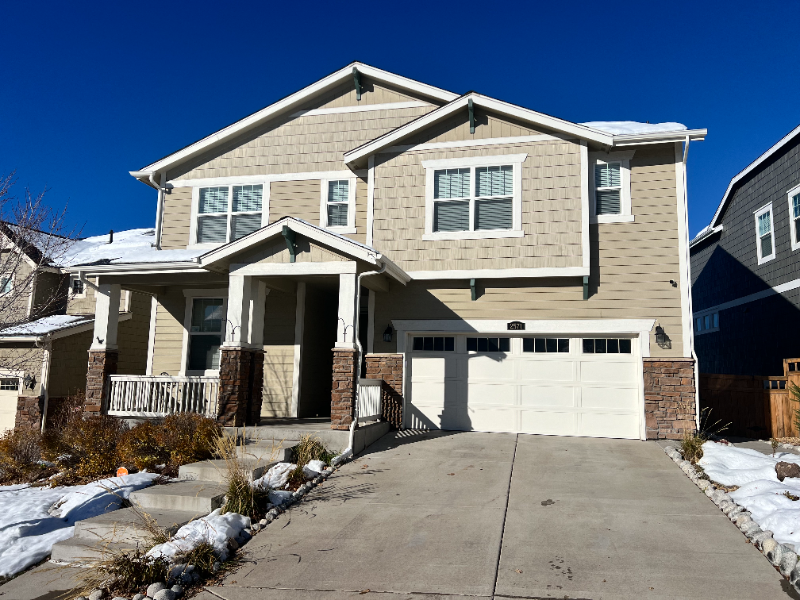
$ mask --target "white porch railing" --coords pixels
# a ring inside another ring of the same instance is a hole
[[[358,386],[358,422],[373,421],[380,420],[382,415],[382,379],[360,379]]]
[[[216,418],[219,387],[219,378],[211,376],[151,376],[129,375],[110,375],[109,380],[109,398],[108,415],[121,416],[160,417],[179,412],[192,412]]]

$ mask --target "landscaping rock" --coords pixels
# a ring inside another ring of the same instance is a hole
[[[800,567],[795,567],[789,575],[789,580],[791,584],[797,588],[800,583]]]
[[[263,527],[267,525],[269,521],[265,518],[263,518],[259,521],[259,525]]]
[[[797,555],[793,552],[789,551],[784,553],[779,564],[779,569],[782,575],[788,577],[795,568],[797,564]]]
[[[763,542],[762,546],[762,550],[767,558],[773,566],[779,566],[783,551],[781,545],[777,543],[774,539],[768,539]]]
[[[148,586],[147,591],[147,595],[151,598],[155,598],[156,594],[162,590],[166,589],[166,585],[161,582],[157,582]]]
[[[771,540],[773,535],[773,531],[766,530],[752,536],[751,541],[758,547],[763,549],[763,545],[767,540]]]
[[[782,547],[784,552],[795,552],[796,554],[796,548],[794,544],[786,543],[781,544]]]
[[[153,596],[153,600],[175,600],[177,596],[175,594],[171,589],[162,589]]]
[[[89,595],[89,600],[102,600],[105,596],[105,591],[101,589],[94,589]]]
[[[720,508],[725,515],[728,516],[735,510],[738,505],[732,501],[728,501],[721,504]]]
[[[756,522],[752,521],[752,522],[745,525],[741,530],[749,539],[751,539],[756,535],[762,532],[761,528],[759,526]]]
[[[259,530],[261,527],[260,523],[254,523],[251,525],[251,529],[255,532],[259,531]]]
[[[172,586],[171,591],[178,597],[182,596],[184,592],[182,586],[175,584],[177,585]]]
[[[221,563],[217,561],[218,562],[214,562],[212,566],[212,572],[216,573],[217,572],[219,571],[221,567]]]
[[[704,491],[710,486],[710,482],[708,480],[704,479],[698,479],[697,484],[699,488],[703,491]]]
[[[111,600],[128,600],[128,599],[123,597],[118,596],[116,597],[115,597]]]
[[[795,478],[800,478],[800,464],[781,461],[775,465],[775,469],[777,477],[781,483],[786,477]]]
[[[133,596],[132,600],[144,600],[148,597],[144,594],[137,594]]]

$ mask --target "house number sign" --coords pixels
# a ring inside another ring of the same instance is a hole
[[[525,329],[525,323],[518,321],[515,321],[507,323],[507,330],[512,331],[524,331]]]

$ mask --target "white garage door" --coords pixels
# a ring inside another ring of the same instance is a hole
[[[634,340],[615,338],[516,338],[475,335],[465,336],[412,336],[410,358],[410,398],[406,427],[417,428],[487,431],[639,439],[642,414],[639,387],[639,358]]]
[[[19,390],[19,380],[16,378],[0,378],[0,436],[6,430],[14,428]]]

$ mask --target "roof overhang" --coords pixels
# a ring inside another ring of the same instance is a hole
[[[359,62],[353,62],[345,67],[290,95],[180,150],[144,167],[139,170],[129,172],[132,176],[152,187],[150,176],[155,173],[165,171],[202,153],[236,136],[241,135],[271,119],[290,113],[315,96],[326,92],[353,78],[353,68],[357,69],[359,73],[377,81],[411,91],[437,102],[449,102],[457,98],[457,94],[376,68]]]
[[[470,100],[477,106],[511,117],[579,138],[610,146],[614,146],[614,136],[596,129],[567,121],[476,93],[470,92],[435,110],[344,154],[345,163],[351,168],[364,168],[367,157],[393,146],[409,135],[428,127],[467,107]]]
[[[687,140],[692,141],[703,141],[707,134],[707,129],[696,129],[692,130],[680,130],[672,132],[659,132],[644,134],[622,135],[613,135],[613,145],[617,147],[658,143],[683,142]]]
[[[699,232],[697,236],[691,240],[689,245],[690,249],[701,243],[706,240],[723,231],[723,227],[724,226],[720,225],[716,227],[707,227]]]

